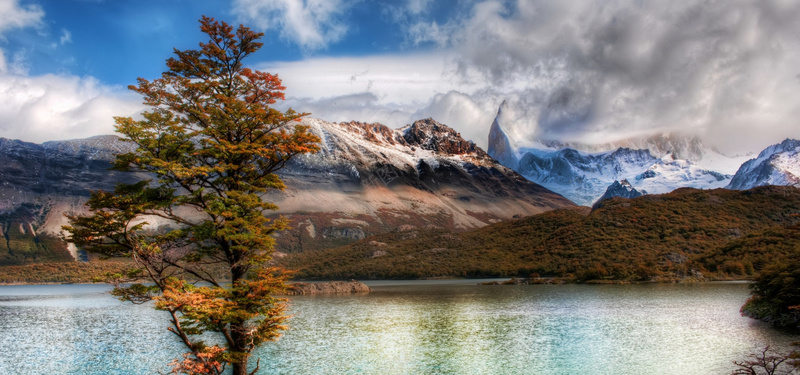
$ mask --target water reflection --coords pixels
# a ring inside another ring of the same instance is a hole
[[[407,284],[397,285],[378,284],[370,296],[300,297],[293,299],[293,328],[280,343],[262,350],[273,373],[290,374],[296,371],[296,363],[314,363],[307,373],[460,374],[551,374],[573,373],[620,374],[711,374],[728,373],[733,369],[732,361],[743,357],[754,347],[767,344],[784,345],[792,341],[792,337],[740,316],[737,310],[747,297],[747,286],[742,284],[588,286],[584,285],[540,286],[483,286],[432,284],[422,285]],[[309,341],[319,343],[311,350],[307,350]],[[280,361],[292,357],[291,366]]]
[[[374,282],[372,294],[337,296],[300,296],[292,298],[292,329],[277,343],[266,346],[258,353],[264,374],[553,374],[576,373],[609,374],[723,374],[732,371],[732,361],[743,358],[753,347],[769,344],[785,345],[797,338],[738,315],[738,309],[748,295],[745,284],[652,285],[600,286],[575,285],[547,286],[478,286],[474,280],[431,282]],[[148,374],[167,371],[166,364],[184,351],[167,331],[164,314],[148,307],[123,304],[106,293],[107,286],[60,286],[0,287],[0,345],[6,349],[0,359],[0,373],[41,374]]]

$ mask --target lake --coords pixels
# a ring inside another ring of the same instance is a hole
[[[291,297],[291,328],[278,342],[268,344],[258,352],[263,374],[728,374],[735,368],[731,361],[741,359],[753,350],[766,345],[785,346],[799,338],[739,315],[738,309],[748,297],[747,283],[728,283],[613,285],[545,285],[491,286],[475,285],[481,280],[440,280],[432,281],[369,281],[373,293],[360,295],[303,296]],[[170,370],[166,365],[184,351],[167,330],[166,314],[150,308],[119,302],[107,293],[107,285],[44,285],[40,286],[0,286],[0,374],[151,374]]]

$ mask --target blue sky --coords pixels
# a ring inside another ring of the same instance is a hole
[[[44,14],[40,22],[32,27],[19,28],[5,34],[4,48],[20,58],[18,69],[33,75],[53,73],[95,77],[105,83],[119,85],[132,84],[138,76],[149,78],[157,77],[164,70],[164,61],[171,56],[173,48],[194,49],[204,36],[198,29],[198,20],[205,15],[234,24],[246,21],[245,10],[237,11],[232,2],[200,0],[117,0],[113,1],[71,0],[18,1],[19,8],[38,9]],[[361,56],[389,53],[407,53],[411,51],[430,49],[432,42],[417,44],[408,42],[401,25],[409,19],[395,5],[398,1],[362,1],[347,9],[346,14],[333,14],[346,28],[346,36],[328,38],[318,42],[311,36],[304,37],[282,34],[277,26],[268,29],[262,25],[252,27],[268,32],[263,39],[265,45],[250,62],[295,61],[321,56]],[[442,22],[450,14],[462,8],[453,2],[431,3],[425,14],[432,20]],[[321,34],[332,28],[322,26]]]
[[[37,142],[112,133],[113,115],[133,116],[141,110],[140,99],[124,88],[138,77],[158,77],[173,48],[194,49],[203,38],[196,22],[202,14],[265,32],[264,47],[248,61],[251,67],[279,74],[287,87],[284,105],[329,121],[369,120],[398,128],[419,118],[432,117],[457,129],[466,137],[485,147],[489,128],[501,102],[508,102],[505,127],[518,145],[553,140],[595,144],[665,132],[695,134],[727,153],[754,151],[788,137],[800,137],[800,0],[690,0],[678,2],[655,0],[480,0],[458,1],[412,0],[373,1],[357,0],[0,0],[0,136]]]

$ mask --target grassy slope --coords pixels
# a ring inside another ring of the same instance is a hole
[[[723,277],[747,277],[764,264],[752,253],[773,251],[764,238],[786,229],[781,227],[797,222],[800,211],[800,190],[792,187],[763,187],[748,191],[680,189],[670,194],[647,196],[631,200],[618,198],[606,202],[592,212],[585,208],[558,210],[514,221],[500,223],[469,232],[456,234],[432,230],[397,232],[371,237],[357,243],[331,250],[294,254],[281,260],[285,265],[299,270],[298,277],[331,279],[352,278],[414,278],[444,276],[527,276],[533,273],[583,280],[598,279],[639,280],[669,280],[702,274]],[[789,238],[783,253],[797,250],[795,238]],[[746,241],[766,243],[763,247],[750,249]],[[725,246],[739,247],[734,253]]]

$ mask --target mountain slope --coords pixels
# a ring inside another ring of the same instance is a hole
[[[400,227],[431,227],[461,230],[478,227],[497,221],[529,215],[575,204],[531,182],[494,161],[482,150],[448,127],[429,119],[419,121],[401,130],[393,130],[379,124],[351,123],[336,124],[314,119],[304,119],[303,123],[323,140],[319,154],[301,156],[292,160],[279,174],[286,182],[287,190],[267,193],[265,199],[275,202],[281,209],[276,214],[290,217],[292,229],[277,235],[277,250],[282,253],[326,248],[346,244],[373,234],[394,230]],[[86,211],[84,204],[91,190],[112,190],[117,182],[131,183],[149,177],[142,174],[108,171],[115,154],[131,151],[132,145],[114,136],[102,136],[79,140],[48,142],[41,145],[0,138],[0,233],[6,241],[0,241],[0,265],[59,260],[68,261],[81,256],[76,248],[69,251],[61,239],[61,225],[67,224],[62,213]],[[160,224],[157,218],[148,219],[155,227]]]
[[[454,130],[431,119],[421,120],[402,129],[394,130],[383,125],[354,122],[346,123],[331,123],[316,119],[306,119],[301,122],[322,139],[321,149],[316,155],[303,155],[290,162],[280,174],[288,187],[285,191],[268,193],[267,199],[273,201],[281,208],[279,212],[293,220],[296,229],[277,237],[280,251],[289,252],[319,249],[351,242],[373,234],[404,228],[436,227],[456,231],[479,227],[495,222],[575,205],[565,198],[527,180],[515,172],[499,164],[473,143],[465,140]]]
[[[88,198],[90,190],[104,189],[109,191],[119,182],[134,182],[144,177],[140,175],[109,171],[110,161],[116,153],[130,151],[130,145],[121,141],[116,136],[99,136],[81,140],[59,141],[36,144],[0,138],[0,231],[4,241],[0,241],[0,265],[45,261],[71,261],[78,255],[74,248],[71,253],[60,238],[62,224],[66,224],[63,212],[84,210],[83,203]]]
[[[711,263],[707,262],[708,256],[715,257],[723,247],[743,237],[777,226],[792,225],[800,220],[800,188],[769,186],[746,191],[681,189],[662,195],[647,195],[632,199],[614,198],[600,202],[594,211],[584,207],[557,210],[521,219],[496,224],[463,233],[419,229],[386,233],[343,247],[320,252],[296,254],[282,260],[287,266],[298,269],[300,278],[420,278],[438,276],[526,276],[533,274],[579,280],[607,279],[622,280],[672,280],[690,277],[697,278],[709,273],[719,276],[734,275],[747,278],[747,270],[757,272],[762,263],[743,265],[744,259],[722,257]],[[732,267],[723,266],[730,259]]]
[[[727,187],[731,189],[743,190],[766,185],[791,185],[796,186],[800,185],[800,141],[792,139],[787,139],[780,143],[766,148],[755,158],[749,160],[742,165],[733,177]]]

